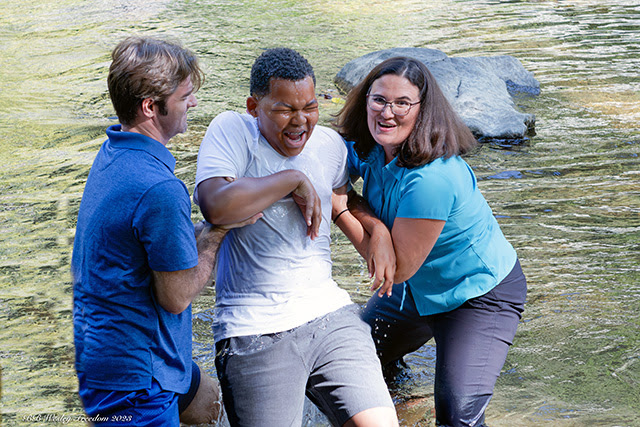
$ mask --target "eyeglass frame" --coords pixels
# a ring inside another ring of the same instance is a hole
[[[383,97],[379,95],[372,95],[374,96],[378,96],[385,100],[384,102],[384,106],[379,110],[372,108],[369,104],[368,100],[370,96],[372,96],[369,92],[366,96],[367,100],[366,105],[374,111],[377,112],[383,112],[386,107],[389,106],[392,113],[393,114],[401,117],[405,116],[409,114],[413,106],[421,103],[421,101],[413,102],[414,103],[408,102],[409,106],[409,108],[406,113],[402,114],[399,114],[395,112],[393,108],[396,101],[388,101]]]

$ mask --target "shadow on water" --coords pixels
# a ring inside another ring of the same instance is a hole
[[[5,2],[0,13],[0,210],[0,346],[2,425],[33,425],[27,419],[41,414],[82,415],[73,365],[69,263],[76,216],[86,176],[107,126],[114,123],[105,83],[111,47],[129,33],[160,35],[179,39],[199,54],[208,79],[198,94],[199,105],[190,116],[190,131],[170,142],[178,163],[176,174],[193,190],[197,148],[211,117],[227,109],[243,111],[251,62],[265,48],[283,44],[303,51],[315,67],[321,106],[321,122],[326,124],[341,105],[332,77],[346,62],[367,52],[401,45],[439,49],[451,56],[514,55],[541,81],[541,94],[516,98],[518,109],[536,116],[535,134],[520,142],[488,141],[468,158],[482,190],[507,237],[517,250],[529,282],[528,305],[486,416],[491,426],[640,426],[640,162],[640,44],[640,7],[635,0],[584,0],[520,2],[415,0],[362,2],[260,0],[252,2],[208,1],[149,1],[142,5],[128,0],[44,2]],[[432,426],[434,349],[430,343],[406,358],[408,366],[391,387],[403,426]],[[365,304],[370,294],[367,267],[341,233],[332,230],[335,279],[358,304]],[[213,291],[209,288],[194,304],[194,356],[211,376],[216,374],[211,330]],[[312,406],[306,408],[305,426],[328,425]],[[195,206],[193,220],[201,218]],[[85,425],[72,420],[68,425]]]

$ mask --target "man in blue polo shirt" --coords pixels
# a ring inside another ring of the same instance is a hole
[[[114,49],[108,79],[109,93],[120,123],[107,129],[107,139],[97,155],[88,177],[79,211],[72,261],[74,296],[73,318],[79,393],[88,415],[102,425],[179,425],[180,421],[192,424],[209,422],[217,416],[219,409],[217,384],[200,370],[191,359],[191,302],[209,281],[218,247],[227,230],[203,224],[195,230],[191,218],[190,197],[186,186],[174,175],[175,159],[165,145],[171,138],[187,129],[187,111],[198,104],[194,94],[204,78],[193,53],[173,43],[145,38],[127,38]],[[245,222],[254,223],[259,215]]]

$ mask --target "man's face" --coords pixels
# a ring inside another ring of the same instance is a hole
[[[188,109],[197,106],[197,101],[193,91],[193,85],[189,76],[177,87],[176,91],[165,100],[164,108],[161,108],[157,117],[157,126],[163,136],[167,141],[174,136],[187,130],[187,113]]]
[[[302,151],[319,118],[318,104],[315,94],[315,87],[312,77],[308,76],[298,81],[271,78],[269,94],[259,98],[249,97],[247,101],[247,110],[250,114],[258,119],[258,125],[261,133],[272,147],[280,154],[287,157],[296,156]]]

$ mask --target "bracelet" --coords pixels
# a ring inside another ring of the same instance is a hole
[[[349,210],[350,209],[346,208],[345,209],[336,215],[333,219],[334,224],[335,224],[338,218],[345,212]]]

